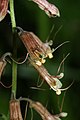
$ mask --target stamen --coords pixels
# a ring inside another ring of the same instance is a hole
[[[59,89],[57,89],[56,94],[59,95],[61,94],[61,90]]]
[[[63,91],[67,90],[71,87],[74,82],[73,80],[72,83],[67,87],[59,90]]]
[[[52,49],[52,54],[54,52],[60,47],[66,43],[70,42],[71,41],[66,41],[64,42],[54,49]]]
[[[41,66],[42,64],[40,61],[36,61],[36,65]]]
[[[53,56],[52,53],[49,53],[48,55],[50,59],[54,57]]]

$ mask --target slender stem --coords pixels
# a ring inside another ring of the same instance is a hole
[[[16,98],[16,94],[17,84],[17,65],[16,62],[15,64],[13,60],[12,67],[12,92],[15,98]],[[14,0],[10,0],[10,14],[12,26],[12,31],[14,36],[15,31],[14,30],[14,29],[16,26],[15,16],[14,11]],[[14,38],[13,43],[13,56],[15,57],[17,53],[17,48],[15,48],[16,44],[15,46],[16,42]]]
[[[13,29],[14,28],[16,27],[15,15],[14,12],[14,0],[10,0],[10,14],[12,26],[12,31]],[[13,32],[14,32],[15,31],[13,31]]]
[[[15,98],[16,98],[16,94],[17,86],[17,64],[13,62],[12,67],[12,93],[13,93]]]

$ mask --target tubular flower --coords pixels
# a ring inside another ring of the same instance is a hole
[[[23,120],[21,113],[20,104],[20,102],[14,99],[15,100],[10,100],[10,120]]]
[[[22,30],[22,32],[21,30],[19,34],[20,38],[25,46],[29,54],[31,59],[38,65],[41,66],[43,62],[44,64],[46,60],[44,59],[47,57],[52,58],[53,57],[51,48],[50,47],[49,43],[43,43],[34,33],[25,31]]]
[[[70,85],[65,88],[62,88],[62,82],[61,84],[60,79],[64,77],[64,73],[60,73],[60,74],[56,76],[50,75],[46,69],[43,65],[40,66],[36,65],[34,61],[33,61],[29,58],[30,63],[35,67],[33,68],[37,68],[36,69],[39,73],[41,77],[45,80],[52,90],[53,89],[56,93],[58,95],[60,95],[62,90],[63,91],[64,91],[68,89],[72,86],[73,82],[72,80],[72,83]]]
[[[49,112],[46,108],[46,107],[43,106],[40,102],[31,100],[32,99],[25,98],[21,98],[19,99],[20,101],[23,100],[29,102],[30,106],[30,108],[33,108],[38,114],[39,112],[39,114],[42,118],[44,120],[61,120],[60,117],[66,117],[67,115],[67,113],[66,112],[62,112],[58,114],[54,115]]]
[[[57,92],[55,93],[58,95],[62,94],[61,93],[62,88],[61,90],[62,84],[59,79],[61,79],[64,75],[62,72],[60,75],[56,76],[50,75],[46,69],[43,65],[40,66],[36,65],[36,63],[30,59],[29,58],[30,63],[34,66],[39,73],[41,77],[45,80],[50,87],[52,89]]]
[[[8,8],[8,4],[9,0],[0,0],[0,21],[2,21],[6,15],[7,13]]]

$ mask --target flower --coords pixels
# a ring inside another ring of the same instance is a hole
[[[20,104],[20,102],[18,100],[14,99],[12,100],[10,100],[10,120],[23,120],[21,113]]]
[[[50,87],[52,89],[57,92],[55,93],[58,95],[62,94],[61,93],[61,92],[63,89],[61,89],[62,85],[62,84],[59,79],[63,78],[64,74],[62,73],[59,74],[61,75],[54,76],[49,74],[45,67],[43,65],[39,66],[33,61],[29,58],[30,63],[35,67],[33,68],[37,68],[36,69],[39,73],[41,77],[45,80]],[[65,90],[66,89],[64,89],[64,90]]]
[[[47,57],[51,58],[53,57],[52,53],[65,43],[69,42],[68,41],[61,44],[56,48],[52,50],[51,50],[49,42],[47,43],[43,43],[34,33],[25,31],[21,28],[19,27],[17,27],[20,31],[18,34],[21,40],[25,46],[29,54],[29,58],[28,58],[30,62],[37,70],[43,79],[47,82],[51,89],[52,89],[57,92],[55,93],[58,95],[59,95],[62,93],[60,92],[66,90],[71,86],[73,82],[72,81],[71,85],[70,84],[67,88],[61,89],[62,85],[62,84],[59,79],[60,79],[65,75],[62,73],[59,74],[61,75],[54,76],[49,74],[47,70],[46,69],[42,64],[46,62],[45,58]],[[67,57],[69,54],[63,59],[63,60],[60,65],[61,67],[61,65]]]
[[[17,100],[21,101],[25,101],[29,102],[30,106],[30,108],[32,108],[36,111],[38,112],[36,113],[40,113],[39,114],[42,118],[44,120],[61,120],[60,117],[66,117],[67,115],[67,113],[66,112],[62,112],[58,114],[54,115],[49,112],[46,108],[46,107],[43,106],[40,102],[31,100],[32,99],[26,98],[22,98],[22,97]]]
[[[19,34],[18,32],[20,38],[25,46],[29,54],[31,59],[38,65],[40,66],[44,63],[46,62],[45,58],[48,57],[51,59],[53,57],[51,48],[50,47],[49,43],[43,43],[34,33],[30,32],[24,31],[19,28],[20,30]]]
[[[46,14],[50,17],[56,17],[56,16],[60,17],[60,14],[58,9],[55,5],[50,3],[46,0],[31,0],[34,2],[37,4],[38,4],[38,5],[41,9],[45,11]]]
[[[0,21],[2,21],[6,15],[7,13],[8,8],[8,4],[9,0],[0,0]]]

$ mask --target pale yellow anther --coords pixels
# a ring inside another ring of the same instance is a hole
[[[46,60],[42,58],[41,61],[41,63],[45,63],[46,61]]]
[[[49,53],[48,55],[50,59],[54,57],[53,56],[52,53]]]
[[[36,61],[36,63],[39,67],[40,66],[43,64],[39,61]]]
[[[61,94],[61,90],[59,89],[57,89],[56,94],[59,95]]]
[[[65,112],[61,112],[60,115],[61,117],[65,117],[69,114]]]

